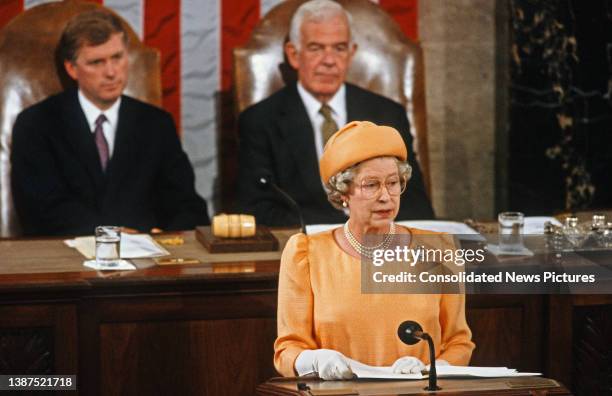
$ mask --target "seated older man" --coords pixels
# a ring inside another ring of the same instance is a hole
[[[434,218],[433,210],[426,194],[420,169],[412,151],[412,139],[405,109],[398,103],[345,82],[346,75],[357,46],[351,40],[350,17],[339,4],[329,0],[314,0],[305,3],[298,8],[291,21],[289,39],[284,49],[291,66],[297,70],[298,82],[285,87],[268,98],[245,110],[239,117],[240,151],[238,198],[242,210],[254,214],[260,223],[271,225],[294,225],[299,223],[298,212],[273,190],[264,188],[258,182],[263,175],[286,192],[299,205],[306,223],[336,223],[346,221],[347,211],[336,211],[328,201],[319,176],[318,161],[328,138],[342,125],[352,120],[366,120],[394,127],[399,131],[409,151],[408,157],[413,171],[408,192],[402,197],[398,220]]]

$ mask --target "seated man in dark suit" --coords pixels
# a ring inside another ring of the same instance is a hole
[[[209,223],[206,203],[195,191],[193,169],[180,144],[172,118],[167,112],[121,94],[127,84],[128,62],[128,36],[117,16],[103,11],[91,11],[77,16],[70,21],[63,32],[58,50],[68,75],[77,82],[78,88],[65,91],[30,107],[19,114],[13,129],[12,166],[12,186],[16,209],[26,235],[66,235],[93,234],[95,226],[109,224],[146,232],[157,229],[170,230],[192,229],[196,225]]]
[[[412,149],[412,139],[405,108],[394,101],[344,82],[356,45],[351,41],[350,20],[348,14],[339,4],[329,0],[312,0],[300,6],[291,20],[289,41],[284,47],[290,65],[297,70],[298,82],[287,86],[269,97],[245,110],[239,117],[240,151],[239,159],[238,200],[242,210],[254,214],[260,223],[271,225],[299,225],[298,215],[274,190],[262,188],[257,182],[262,176],[275,183],[295,200],[300,207],[306,224],[346,222],[346,213],[336,211],[328,201],[319,175],[318,162],[328,137],[349,121],[364,120],[393,127],[401,133],[409,152],[407,156],[414,173],[402,198],[398,219],[429,219],[435,216],[425,190],[422,175]]]

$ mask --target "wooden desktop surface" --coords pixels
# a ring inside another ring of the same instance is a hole
[[[12,240],[0,240],[0,282],[5,286],[11,284],[11,279],[23,281],[27,283],[33,274],[40,274],[39,279],[46,277],[53,279],[60,279],[63,275],[68,283],[76,278],[84,279],[107,278],[104,274],[83,266],[84,257],[75,249],[69,247],[63,243],[61,239],[36,239],[24,240],[18,239]],[[277,251],[270,252],[210,254],[196,239],[193,231],[157,236],[153,237],[158,240],[169,239],[179,235],[185,242],[180,246],[163,245],[171,253],[170,257],[193,258],[200,260],[201,264],[181,266],[171,265],[157,266],[152,259],[132,260],[140,271],[132,272],[126,270],[126,276],[130,273],[134,276],[158,274],[172,274],[189,276],[196,273],[209,274],[234,273],[238,270],[232,264],[246,264],[253,263],[252,272],[277,272],[280,253],[288,238],[299,230],[273,230],[282,248]],[[276,269],[272,268],[268,269],[264,263],[276,262]],[[244,272],[248,272],[245,266]]]

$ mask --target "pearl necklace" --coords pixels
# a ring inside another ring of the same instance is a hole
[[[344,233],[345,237],[348,241],[352,248],[361,255],[371,259],[373,255],[374,250],[381,249],[385,249],[389,246],[395,232],[395,225],[393,221],[390,225],[389,233],[385,234],[383,241],[379,244],[375,246],[366,246],[360,243],[354,236],[351,232],[348,225],[348,220],[344,225]]]

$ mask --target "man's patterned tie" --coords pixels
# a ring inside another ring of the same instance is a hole
[[[326,104],[323,104],[318,112],[325,118],[321,126],[321,130],[324,144],[325,145],[330,137],[338,130],[338,126],[332,116],[332,110],[330,106]]]
[[[107,121],[107,119],[103,113],[96,119],[95,126],[94,134],[95,142],[98,150],[101,166],[104,173],[109,159],[109,149],[108,144],[103,132],[103,123]]]

